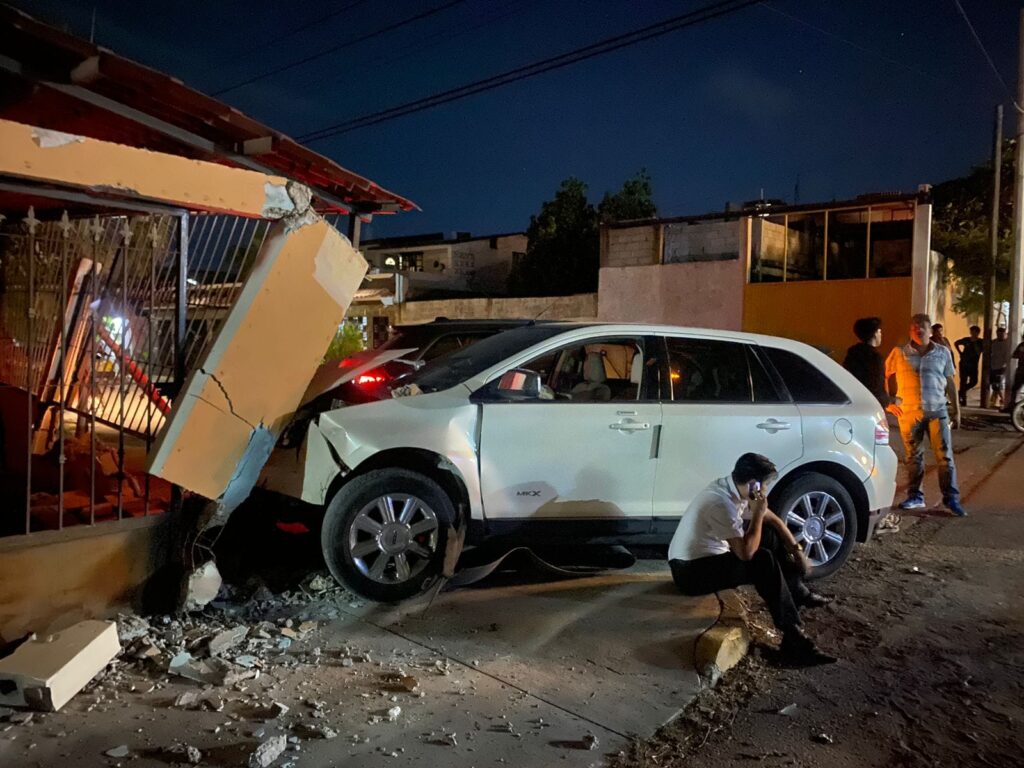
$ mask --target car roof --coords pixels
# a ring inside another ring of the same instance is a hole
[[[542,322],[528,319],[482,319],[484,320],[436,318],[435,320],[424,323],[404,324],[395,326],[395,330],[405,332],[430,329],[445,330],[454,330],[480,328],[509,329]]]
[[[564,326],[567,331],[575,329],[598,329],[609,332],[668,334],[682,334],[708,338],[717,338],[742,341],[770,346],[815,348],[805,343],[784,337],[733,330],[661,324],[651,324],[634,322],[584,321],[552,321],[548,325]]]

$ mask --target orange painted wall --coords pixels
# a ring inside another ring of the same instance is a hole
[[[831,350],[831,356],[841,363],[848,347],[857,342],[851,328],[858,317],[879,316],[883,323],[883,343],[880,351],[885,357],[894,345],[906,342],[911,312],[912,278],[875,278],[870,280],[808,281],[780,283],[746,284],[744,288],[743,317],[743,331],[787,337]]]

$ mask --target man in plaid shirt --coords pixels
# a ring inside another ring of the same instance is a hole
[[[960,409],[958,395],[953,377],[955,372],[950,349],[930,341],[931,321],[928,315],[918,314],[911,319],[909,344],[893,349],[886,362],[886,375],[895,402],[888,409],[897,416],[905,448],[908,473],[908,496],[899,506],[903,511],[927,507],[921,488],[924,472],[923,440],[927,434],[938,464],[939,480],[944,505],[956,516],[962,517],[968,514],[961,505],[951,438],[951,428],[959,427]],[[953,405],[951,417],[948,403]]]

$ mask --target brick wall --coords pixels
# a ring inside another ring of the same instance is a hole
[[[664,225],[664,253],[663,264],[703,261],[739,259],[741,231],[744,225],[742,221],[703,221],[694,223],[672,223]]]

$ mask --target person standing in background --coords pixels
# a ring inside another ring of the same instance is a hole
[[[876,317],[859,318],[854,324],[853,331],[859,342],[848,349],[843,366],[875,396],[884,410],[890,405],[891,400],[886,387],[884,362],[878,350],[882,342],[882,326],[880,318]]]
[[[1010,350],[1005,327],[998,327],[996,338],[992,342],[989,363],[990,380],[992,397],[991,407],[998,410],[1004,406],[1005,402],[1004,394],[1005,384],[1005,376],[1009,361]]]
[[[966,393],[978,384],[979,366],[984,345],[984,341],[980,338],[981,328],[975,324],[969,328],[970,336],[957,340],[954,345],[960,356],[959,368],[960,372],[959,398],[961,406],[966,405]]]
[[[943,325],[939,323],[936,323],[931,326],[931,341],[936,344],[948,348],[952,354],[953,349],[948,339],[944,335]]]

